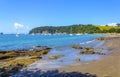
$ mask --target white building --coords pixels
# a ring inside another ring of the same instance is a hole
[[[120,24],[118,23],[111,23],[106,25],[110,26],[119,26]]]

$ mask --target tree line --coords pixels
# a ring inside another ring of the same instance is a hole
[[[62,26],[45,26],[34,28],[33,29],[29,31],[29,34],[35,33],[33,34],[40,33],[46,34],[49,33],[53,34],[56,33],[65,33],[69,34],[84,33],[90,33],[88,34],[97,33],[120,33],[120,26],[107,26],[109,25],[105,26],[95,25],[89,24],[85,25],[81,24],[74,24],[76,25]]]

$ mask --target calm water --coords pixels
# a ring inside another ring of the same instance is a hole
[[[53,48],[60,47],[68,47],[72,45],[77,45],[75,44],[79,45],[81,44],[83,45],[91,43],[91,40],[96,37],[102,36],[102,34],[95,34],[75,35],[71,36],[66,34],[67,35],[21,35],[18,37],[16,37],[16,36],[12,34],[10,35],[11,34],[8,34],[4,35],[0,35],[0,50],[11,50],[18,49],[29,48],[33,46],[39,45],[44,46],[48,46]],[[94,45],[93,43],[92,45]]]

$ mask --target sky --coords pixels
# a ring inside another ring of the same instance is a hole
[[[95,24],[104,25],[104,24],[120,22],[120,0],[0,0],[0,32],[7,33],[16,33],[18,30],[20,34],[21,33],[28,33],[30,29],[41,26],[63,26],[75,24]]]

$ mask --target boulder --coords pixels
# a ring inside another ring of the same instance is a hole
[[[32,49],[35,50],[47,50],[52,49],[46,46],[33,46]]]
[[[77,49],[82,49],[84,48],[78,45],[74,45],[73,47],[72,45],[72,48]]]
[[[54,60],[64,56],[65,55],[53,55],[49,57],[49,59]]]
[[[41,56],[47,54],[50,50],[51,48],[45,46],[43,47],[42,48],[40,47],[42,46],[38,46],[37,45],[38,49],[33,49],[33,50],[30,51],[25,49],[19,50],[4,51],[0,51],[0,63],[1,61],[0,66],[0,77],[8,77],[14,74],[14,73],[19,71],[23,68],[36,61],[42,58]],[[39,48],[41,48],[40,50]]]
[[[88,51],[94,51],[94,48],[92,47],[85,47],[85,50]]]
[[[97,38],[94,38],[94,40],[104,41],[105,40],[109,40],[111,38],[109,37],[101,37]]]
[[[42,47],[38,45],[39,46],[34,46],[37,47]]]
[[[76,58],[75,61],[79,62],[80,60],[80,58]]]
[[[63,62],[63,60],[60,60],[60,62]]]
[[[95,52],[93,51],[82,51],[79,53],[80,55],[85,54],[95,54]]]
[[[100,52],[96,52],[88,50],[84,51],[82,51],[78,54],[82,55],[85,54],[94,54],[105,55],[105,53]]]
[[[32,56],[34,57],[30,57],[30,59],[41,59],[43,57],[37,56]]]

